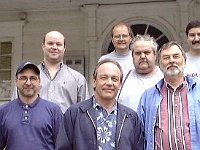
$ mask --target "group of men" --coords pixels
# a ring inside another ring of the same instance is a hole
[[[145,149],[150,150],[200,150],[200,87],[199,78],[200,70],[193,68],[200,66],[199,58],[200,52],[200,21],[194,20],[189,23],[186,29],[187,40],[190,50],[186,53],[179,43],[175,41],[171,41],[163,45],[158,50],[158,46],[154,38],[148,35],[138,35],[134,36],[130,27],[123,22],[113,27],[112,34],[112,41],[115,49],[112,53],[101,57],[94,71],[92,84],[94,91],[94,95],[89,98],[87,83],[83,75],[63,64],[63,58],[66,47],[64,35],[57,31],[51,31],[44,36],[42,47],[44,54],[44,60],[38,67],[30,62],[21,63],[16,72],[16,84],[17,90],[15,99],[8,103],[0,106],[0,150],[4,149],[9,150],[83,150],[94,149],[103,150],[141,150]],[[195,66],[192,62],[196,62]]]

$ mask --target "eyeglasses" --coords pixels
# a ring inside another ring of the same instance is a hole
[[[23,82],[26,83],[28,80],[29,79],[31,83],[34,83],[38,81],[38,77],[34,76],[27,77],[25,76],[20,76],[18,79]]]
[[[124,39],[129,37],[129,35],[127,34],[121,34],[117,35],[114,35],[113,38],[118,39]]]

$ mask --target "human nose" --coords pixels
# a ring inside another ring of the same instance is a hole
[[[196,40],[194,41],[198,41],[200,38],[198,34],[196,34],[194,39]]]
[[[141,58],[145,58],[147,56],[143,53],[141,53],[140,56]]]
[[[173,64],[174,60],[173,55],[172,57],[171,55],[169,60],[171,64],[172,62]]]
[[[57,47],[56,43],[52,45],[52,48],[57,48]]]
[[[120,35],[119,40],[123,40],[123,35]]]
[[[25,83],[27,84],[31,84],[31,79],[29,78],[27,78]]]
[[[107,79],[107,84],[110,84],[108,85],[112,84],[112,79],[110,78]]]

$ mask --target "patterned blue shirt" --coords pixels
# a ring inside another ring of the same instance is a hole
[[[99,105],[95,99],[94,97],[93,102],[93,107],[95,110],[96,121],[97,131],[97,136],[98,150],[115,150],[115,140],[116,128],[117,110],[117,103],[114,105],[112,110],[110,113],[106,111],[103,107]]]

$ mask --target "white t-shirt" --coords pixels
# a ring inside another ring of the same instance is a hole
[[[123,71],[124,76],[132,69],[134,68],[133,62],[132,53],[130,50],[129,53],[125,55],[120,55],[117,53],[115,52],[117,51],[113,51],[110,53],[102,56],[99,60],[100,61],[107,58],[112,59],[118,62],[120,65]]]
[[[187,60],[186,61],[186,67],[184,71],[185,74],[193,77],[198,77],[200,80],[200,56],[194,56],[189,53],[186,53]]]
[[[156,71],[155,74],[151,75],[142,76],[135,72],[135,69],[131,70],[131,71],[127,78],[126,79],[121,91],[118,101],[120,103],[136,111],[141,97],[144,91],[149,88],[152,87],[160,80],[164,77],[162,71],[158,68],[160,67],[156,67]]]

